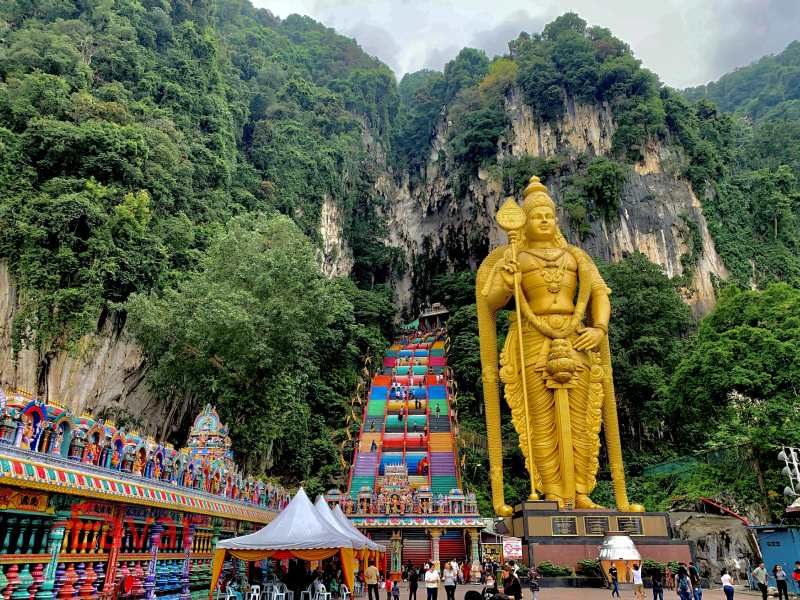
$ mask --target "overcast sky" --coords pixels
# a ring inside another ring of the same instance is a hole
[[[294,13],[305,14],[355,39],[366,50],[390,66],[398,75],[424,68],[439,69],[464,46],[483,48],[491,56],[507,52],[507,43],[521,31],[540,32],[544,24],[566,11],[575,11],[589,23],[610,28],[615,35],[630,44],[636,55],[667,84],[679,88],[706,83],[737,67],[747,65],[765,54],[778,52],[800,35],[800,0],[337,0],[252,0],[256,6],[266,8],[282,18]]]

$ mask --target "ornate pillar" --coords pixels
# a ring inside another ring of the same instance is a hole
[[[144,585],[146,591],[145,600],[155,600],[156,570],[158,555],[161,539],[161,535],[164,529],[162,524],[157,519],[151,528],[150,545],[150,549],[151,557],[148,566],[147,574],[145,578]]]
[[[107,600],[113,597],[116,579],[118,562],[124,530],[124,523],[125,509],[123,505],[119,505],[114,508],[112,519],[112,537],[107,566],[105,573],[105,578],[101,596],[102,600]]]
[[[184,537],[183,541],[184,557],[183,569],[181,581],[181,592],[179,600],[191,600],[190,583],[190,570],[191,556],[194,533],[194,527],[190,522],[188,515],[184,520],[184,524],[183,531]]]
[[[481,529],[474,529],[470,531],[471,553],[471,578],[474,584],[480,580],[480,567],[479,544]]]
[[[72,513],[65,511],[59,511],[56,515],[56,520],[52,523],[49,535],[49,546],[50,560],[46,568],[43,581],[35,595],[35,600],[50,600],[53,598],[58,560],[66,530],[67,523]]]
[[[440,538],[444,530],[438,528],[434,528],[427,531],[431,537],[432,543],[432,559],[438,569],[439,563],[439,546]]]

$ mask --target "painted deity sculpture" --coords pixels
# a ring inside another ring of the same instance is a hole
[[[620,511],[642,511],[643,507],[628,503],[624,475],[607,334],[611,310],[608,288],[591,259],[583,250],[567,243],[559,229],[555,205],[538,178],[533,176],[524,192],[523,206],[508,198],[497,214],[498,223],[508,234],[510,244],[491,251],[479,268],[476,285],[484,397],[485,402],[493,504],[496,514],[507,517],[513,510],[504,502],[498,376],[502,382],[531,481],[530,499],[546,498],[565,508],[597,508],[589,497],[596,485],[601,425],[604,430],[617,507]],[[498,370],[496,312],[510,304],[514,307]]]

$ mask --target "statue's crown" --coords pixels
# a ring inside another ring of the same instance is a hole
[[[549,195],[547,187],[541,183],[540,178],[534,175],[530,179],[528,184],[524,190],[524,195],[523,210],[527,213],[532,209],[538,206],[549,206],[555,213],[555,204]]]

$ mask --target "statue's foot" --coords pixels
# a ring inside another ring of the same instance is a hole
[[[536,501],[540,500],[540,496],[539,494],[535,492],[531,492],[531,493],[528,498],[528,500],[532,501]]]
[[[640,504],[629,504],[626,506],[619,506],[617,507],[620,512],[645,512],[645,507]]]
[[[507,517],[513,515],[513,508],[508,505],[504,504],[499,506],[494,506],[495,514],[500,517]]]
[[[559,510],[565,508],[566,502],[565,504],[565,499],[560,496],[553,494],[547,494],[546,497],[547,500],[557,502]]]
[[[582,494],[577,494],[575,502],[575,508],[580,509],[601,509],[606,508],[595,503],[590,499],[588,495]]]

